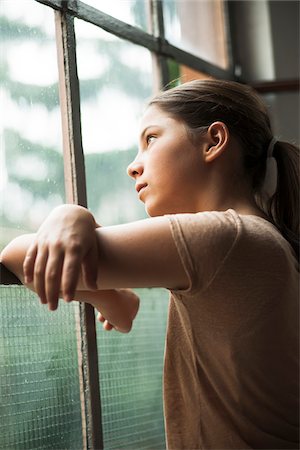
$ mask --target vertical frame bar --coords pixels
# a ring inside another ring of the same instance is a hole
[[[79,81],[77,71],[75,30],[74,29],[74,19],[64,11],[55,11],[56,38],[58,59],[59,77],[59,87],[62,119],[63,137],[65,182],[67,202],[87,206],[87,201],[84,160],[82,144],[81,125]],[[79,306],[79,316],[77,313],[78,352],[81,392],[82,411],[83,449],[103,449],[103,440],[100,396],[98,362],[96,335],[94,311],[92,306],[82,302]]]
[[[161,0],[149,0],[150,22],[150,31],[154,36],[158,38],[158,42],[160,43],[160,49],[162,46],[162,44],[165,40],[164,24],[163,13],[163,6]],[[163,54],[157,53],[152,53],[153,64],[154,82],[154,91],[156,92],[167,85],[170,81],[168,65],[166,58]]]
[[[235,6],[233,0],[224,0],[224,10],[226,22],[225,24],[226,28],[226,33],[228,50],[229,64],[229,68],[234,76],[233,78],[238,82],[241,75],[240,71],[241,69],[236,58],[236,48],[235,44],[236,40],[235,37],[236,33],[235,26],[235,17],[234,10]]]

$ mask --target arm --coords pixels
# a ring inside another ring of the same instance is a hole
[[[100,321],[104,322],[104,328],[109,331],[112,327],[122,332],[129,332],[132,326],[132,323],[137,313],[139,306],[139,298],[135,293],[128,289],[115,289],[98,291],[84,290],[85,291],[76,290],[74,300],[84,301],[93,305],[99,312]],[[5,247],[0,256],[1,262],[18,277],[24,285],[23,265],[24,259],[27,251],[35,238],[35,234],[29,234],[20,236],[15,239]],[[35,291],[34,283],[32,282],[26,285],[32,290]]]
[[[89,270],[84,270],[86,276],[80,277],[80,271],[83,266],[89,267],[96,273],[97,289],[102,290],[132,287],[164,287],[174,289],[186,289],[189,285],[189,280],[178,253],[171,231],[168,219],[164,216],[152,218],[117,226],[97,228],[88,211],[80,207],[70,205],[66,205],[53,211],[42,225],[34,241],[27,252],[24,263],[24,272],[27,278],[26,283],[34,282],[35,289],[42,301],[49,303],[52,309],[56,307],[60,290],[66,301],[72,301],[76,290],[90,290],[91,283],[88,283]]]

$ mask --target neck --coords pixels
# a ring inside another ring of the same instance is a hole
[[[257,205],[252,190],[248,184],[243,181],[239,181],[235,179],[220,181],[218,183],[212,182],[209,187],[205,189],[206,193],[202,194],[198,205],[199,211],[225,211],[228,209],[234,209],[238,214],[255,215],[265,218],[267,217],[262,210]]]

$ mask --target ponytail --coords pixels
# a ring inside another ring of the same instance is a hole
[[[287,142],[277,141],[274,147],[273,155],[277,162],[277,169],[278,173],[277,186],[275,193],[268,201],[267,199],[265,206],[266,212],[276,226],[295,251],[298,261],[299,259],[299,172],[299,148]]]

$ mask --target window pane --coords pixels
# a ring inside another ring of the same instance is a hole
[[[181,0],[163,0],[163,6],[166,38],[170,43],[207,61],[224,68],[228,68],[228,54],[227,54],[225,21],[223,0],[212,0],[191,1],[185,2]]]
[[[146,101],[152,94],[151,56],[148,50],[117,38],[93,26],[82,21],[76,21],[77,49],[80,86],[83,142],[87,179],[88,205],[98,218],[102,225],[110,225],[146,217],[143,206],[138,200],[134,187],[134,181],[128,177],[126,170],[127,166],[135,156],[138,149],[138,135],[139,121]]]
[[[144,207],[139,204],[133,182],[126,174],[126,168],[137,152],[139,120],[146,101],[152,94],[151,56],[148,50],[116,38],[90,25],[76,20],[76,28],[81,99],[83,142],[85,155],[88,195],[88,203],[100,224],[107,225],[130,221],[145,217]],[[126,336],[116,332],[105,333],[99,324],[98,333],[98,342],[100,366],[100,382],[105,449],[157,449],[165,448],[164,428],[162,408],[162,370],[167,309],[167,292],[162,290],[146,289],[140,291],[141,307],[132,332]]]
[[[84,0],[84,4],[85,3],[101,11],[127,23],[131,25],[136,26],[147,32],[148,27],[147,0],[100,0]]]
[[[77,360],[77,353],[74,318],[70,317],[73,307],[69,305],[62,304],[57,313],[51,314],[42,307],[35,295],[23,287],[5,287],[1,286],[0,292],[0,448],[17,450],[32,449],[82,449],[81,416]]]
[[[22,1],[0,1],[1,64],[0,77],[1,110],[0,129],[1,136],[0,215],[0,248],[13,237],[27,231],[36,230],[49,210],[64,200],[63,164],[61,150],[61,125],[58,96],[58,79],[53,10],[32,0]],[[42,307],[36,297],[24,287],[0,287],[0,449],[41,449],[82,448],[81,415],[74,308],[64,305],[54,314]]]
[[[1,111],[0,121],[1,146],[0,211],[0,246],[2,246],[15,236],[22,232],[36,230],[41,221],[52,208],[64,200],[63,166],[61,148],[61,122],[59,109],[57,60],[54,33],[53,10],[32,0],[18,2],[0,1],[1,59],[0,82]]]
[[[100,363],[100,380],[104,437],[105,450],[140,450],[149,449],[162,450],[166,448],[165,444],[162,399],[162,388],[163,356],[166,322],[168,299],[167,291],[160,289],[142,289],[136,291],[141,300],[140,310],[134,324],[133,330],[127,335],[114,332],[108,333],[102,330],[98,330],[98,343]]]
[[[171,87],[194,80],[199,79],[212,79],[212,77],[206,73],[198,71],[187,66],[180,64],[175,60],[168,58],[167,60],[169,75],[171,81],[170,86]]]

